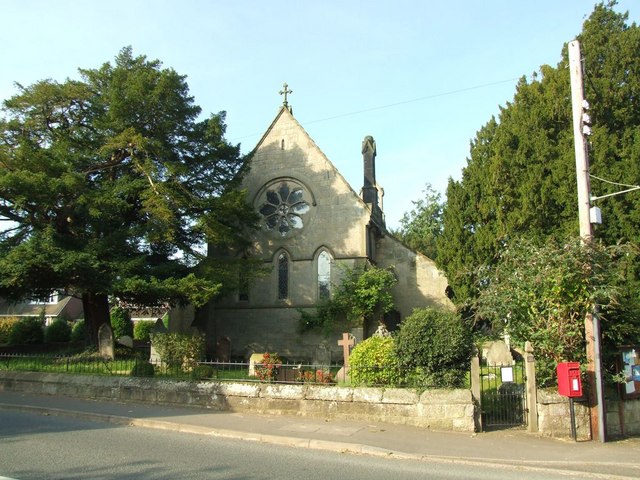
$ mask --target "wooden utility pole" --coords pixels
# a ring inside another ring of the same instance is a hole
[[[574,137],[577,183],[580,234],[583,242],[587,243],[593,241],[593,233],[590,218],[590,192],[589,163],[585,127],[589,128],[586,116],[588,108],[584,95],[581,55],[579,42],[575,40],[569,43],[569,61],[571,84]],[[603,392],[600,331],[600,324],[596,306],[593,313],[586,314],[585,323],[585,334],[587,346],[587,374],[590,385],[588,389],[592,439],[597,435],[598,439],[602,442],[606,442],[605,410]]]

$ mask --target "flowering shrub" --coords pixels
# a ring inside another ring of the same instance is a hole
[[[255,364],[255,373],[258,378],[262,381],[272,382],[277,376],[278,370],[282,365],[282,361],[277,353],[273,353],[265,352],[260,362]]]
[[[326,384],[335,383],[333,376],[330,372],[326,372],[320,369],[315,371],[307,370],[303,370],[298,373],[296,377],[296,382],[309,383],[322,383]]]

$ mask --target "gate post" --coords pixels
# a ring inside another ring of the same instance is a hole
[[[528,340],[525,344],[525,353],[524,357],[525,363],[526,389],[528,412],[528,430],[530,433],[534,433],[538,432],[538,420],[537,397],[536,377],[535,368],[535,359],[533,354],[534,350],[531,343]]]
[[[482,432],[482,418],[481,395],[481,377],[479,353],[478,348],[474,345],[472,350],[470,378],[472,396],[474,403],[474,416],[475,432]]]

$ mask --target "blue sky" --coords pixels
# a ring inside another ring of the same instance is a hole
[[[453,0],[446,2],[421,0],[368,1],[200,0],[111,0],[107,2],[60,0],[0,0],[1,21],[0,36],[0,100],[15,95],[14,81],[26,85],[41,79],[77,78],[77,68],[98,68],[103,62],[112,61],[122,47],[131,45],[135,55],[143,54],[186,76],[192,94],[205,115],[223,110],[227,112],[227,139],[241,145],[244,154],[251,150],[272,121],[283,100],[278,93],[285,81],[293,91],[289,99],[297,119],[357,192],[362,184],[361,142],[365,135],[374,135],[378,148],[376,178],[385,190],[384,207],[388,225],[394,229],[428,182],[444,194],[448,178],[458,179],[469,155],[469,144],[478,130],[514,96],[517,78],[529,76],[544,64],[557,65],[563,44],[573,39],[581,30],[584,19],[593,11],[594,0]],[[629,12],[629,22],[640,20],[640,1],[620,0],[615,10]]]

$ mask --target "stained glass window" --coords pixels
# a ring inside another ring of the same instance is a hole
[[[278,257],[278,299],[283,300],[288,298],[289,294],[289,261],[288,257],[285,253],[281,253]]]
[[[331,261],[331,256],[326,251],[322,251],[318,257],[317,267],[318,271],[318,298],[322,300],[329,299],[330,297]]]
[[[286,182],[281,182],[277,187],[267,190],[266,195],[266,200],[259,209],[260,214],[264,217],[264,225],[269,230],[275,230],[283,237],[294,229],[302,229],[304,225],[302,216],[310,210],[309,204],[303,199],[304,195],[303,189],[297,185],[291,186]]]

